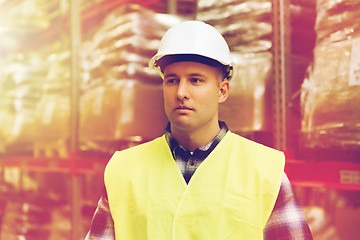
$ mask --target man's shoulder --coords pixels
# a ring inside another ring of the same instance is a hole
[[[267,152],[271,152],[277,154],[283,154],[282,152],[276,149],[271,147],[247,138],[239,135],[235,133],[229,131],[228,133],[233,139],[237,144],[241,144],[245,146],[247,149],[252,150],[259,150]]]
[[[266,168],[272,165],[278,167],[282,169],[285,163],[285,156],[283,152],[273,148],[254,141],[241,136],[230,132],[230,139],[232,139],[232,144],[233,144],[232,148],[236,151],[242,156],[247,158],[252,159],[251,163],[255,166],[260,166]]]
[[[145,150],[150,148],[155,145],[160,144],[163,140],[164,136],[161,136],[147,142],[142,143],[128,148],[123,150],[117,151],[116,150],[115,154],[126,154],[130,153],[141,152],[141,150]]]
[[[130,147],[126,149],[118,151],[115,152],[109,161],[107,165],[118,164],[121,162],[121,164],[125,164],[127,161],[131,161],[132,163],[136,163],[133,161],[136,161],[141,160],[140,156],[146,154],[147,154],[147,152],[152,150],[155,146],[161,144],[164,140],[164,136],[162,136],[154,139],[150,141]]]

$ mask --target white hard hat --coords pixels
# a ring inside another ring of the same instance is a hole
[[[160,71],[160,75],[163,77],[163,69],[160,69],[159,62],[160,59],[166,56],[182,55],[187,57],[188,61],[192,60],[191,55],[196,62],[198,58],[214,60],[222,65],[227,69],[225,78],[229,80],[233,78],[235,68],[233,60],[230,54],[229,48],[224,38],[215,28],[210,25],[200,21],[185,21],[170,28],[165,34],[161,40],[157,54],[153,56],[149,62],[149,68],[156,68]]]

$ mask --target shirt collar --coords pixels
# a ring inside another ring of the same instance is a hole
[[[194,154],[201,155],[205,158],[207,155],[211,153],[211,152],[223,138],[226,134],[228,132],[228,128],[225,122],[219,121],[220,131],[217,136],[216,136],[208,143],[206,145],[196,149],[194,152]],[[189,154],[193,154],[192,153],[184,147],[180,145],[176,139],[172,136],[171,131],[171,126],[169,122],[168,124],[165,131],[165,137],[172,153],[174,158],[175,158],[176,155],[178,151],[185,152]]]

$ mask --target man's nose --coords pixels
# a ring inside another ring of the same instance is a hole
[[[188,89],[188,85],[186,80],[180,80],[178,85],[177,92],[177,97],[179,100],[188,99],[189,99]]]

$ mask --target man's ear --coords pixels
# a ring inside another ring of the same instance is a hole
[[[228,80],[224,80],[219,83],[219,98],[218,102],[221,103],[225,102],[228,97],[230,88],[229,82]]]

